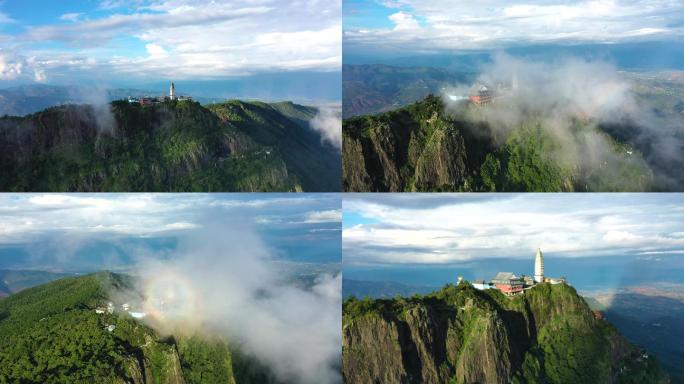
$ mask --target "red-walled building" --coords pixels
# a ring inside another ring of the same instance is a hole
[[[484,85],[479,85],[477,89],[474,93],[469,96],[470,101],[479,106],[483,106],[488,104],[492,102],[492,97],[491,93],[488,88]]]
[[[525,283],[523,277],[519,277],[512,273],[508,272],[499,272],[492,280],[493,285],[502,292],[507,295],[515,295],[523,292],[524,287]]]

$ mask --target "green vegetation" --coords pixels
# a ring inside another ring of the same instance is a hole
[[[204,107],[194,102],[167,101],[157,105],[145,106],[116,100],[110,107],[72,106],[53,107],[23,118],[7,117],[0,119],[0,188],[7,191],[296,191],[339,191],[339,153],[321,143],[320,136],[308,127],[308,120],[315,115],[316,109],[288,103],[269,104],[236,101]],[[242,114],[230,113],[228,106],[249,112]]]
[[[577,119],[568,123],[567,132],[556,132],[535,114],[511,129],[496,130],[486,122],[484,109],[466,103],[447,112],[439,97],[429,96],[424,100],[390,112],[347,119],[343,121],[343,182],[345,191],[643,191],[652,188],[654,176],[639,152],[617,141],[597,127],[594,122]]]
[[[597,320],[584,300],[568,285],[541,284],[516,297],[507,297],[497,290],[480,291],[465,283],[457,286],[449,285],[428,295],[382,300],[347,298],[343,304],[343,373],[347,383],[371,382],[385,374],[379,367],[396,372],[395,380],[409,383],[426,381],[449,383],[486,382],[541,383],[576,383],[632,382],[651,383],[666,383],[667,377],[654,357],[643,358],[640,350],[630,344],[606,320]],[[410,361],[420,361],[421,365],[411,365]]]
[[[129,290],[132,285],[127,276],[102,272],[86,276],[65,278],[24,290],[0,301],[0,383],[204,383],[276,383],[268,368],[241,356],[239,351],[231,351],[224,340],[200,336],[162,337],[152,329],[123,312],[97,314],[93,309],[106,305],[109,294],[125,289]],[[110,325],[115,326],[111,332],[105,328]],[[233,356],[239,356],[237,365],[233,360]]]
[[[308,127],[308,121],[316,115],[316,109],[287,102],[270,104],[259,102],[245,102],[233,100],[219,104],[213,104],[206,107],[223,121],[229,122],[239,132],[248,136],[260,146],[269,149],[276,149],[287,166],[287,171],[297,176],[296,180],[301,183],[303,189],[309,191],[340,191],[340,157],[338,151],[326,144],[322,144],[320,135]]]

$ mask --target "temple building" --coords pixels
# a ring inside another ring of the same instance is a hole
[[[523,277],[517,277],[514,273],[506,272],[499,272],[492,280],[492,284],[503,293],[510,296],[515,295],[522,293],[525,286]]]
[[[484,106],[490,104],[492,101],[492,95],[490,91],[487,86],[483,84],[479,84],[476,88],[476,91],[472,93],[469,97],[470,101],[479,106]]]
[[[160,104],[165,101],[173,101],[173,100],[181,102],[184,101],[192,101],[192,97],[189,96],[177,95],[175,87],[175,84],[171,81],[168,96],[145,96],[135,97],[129,96],[127,100],[130,104],[139,104],[143,106],[149,106],[153,105]]]
[[[512,296],[520,294],[525,290],[531,288],[540,283],[559,284],[567,283],[565,277],[556,278],[544,277],[544,260],[542,251],[538,247],[535,257],[534,272],[534,276],[523,275],[519,276],[511,272],[498,272],[496,276],[489,282],[482,280],[475,280],[472,286],[477,289],[481,290],[488,289],[497,289],[508,296]],[[459,284],[462,284],[462,279],[459,275]]]

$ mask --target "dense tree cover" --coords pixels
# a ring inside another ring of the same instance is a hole
[[[25,382],[32,383],[117,382],[121,378],[128,377],[125,366],[126,352],[114,335],[103,329],[103,323],[93,311],[74,310],[54,315],[37,322],[20,334],[7,337],[0,352],[0,382],[5,383]]]
[[[435,344],[419,345],[418,350],[445,351],[433,356],[444,372],[449,372],[450,382],[460,383],[455,367],[462,361],[477,360],[484,351],[493,340],[509,340],[497,345],[497,361],[486,361],[490,366],[512,368],[509,380],[515,383],[596,383],[613,382],[632,383],[636,382],[649,383],[665,382],[666,376],[654,357],[641,358],[641,351],[627,342],[609,322],[595,319],[588,306],[572,287],[564,284],[556,285],[542,284],[515,298],[506,297],[498,290],[478,291],[467,283],[457,285],[449,285],[428,295],[419,295],[409,298],[397,297],[392,300],[348,297],[343,304],[343,328],[354,328],[349,334],[357,334],[369,331],[358,328],[368,326],[369,322],[360,320],[370,317],[393,323],[400,335],[410,329],[411,334],[439,335],[436,340],[421,338],[413,341],[423,343],[429,340]],[[402,347],[408,353],[416,347],[404,338],[410,336],[400,336],[396,343],[410,343]],[[365,356],[362,346],[353,343],[355,349],[342,352]],[[426,312],[430,320],[424,324],[415,313]],[[420,373],[408,372],[409,377],[414,376],[420,377]],[[384,345],[392,344],[387,340],[377,340]]]
[[[238,350],[232,351],[226,342],[212,337],[187,336],[177,337],[161,336],[151,328],[121,311],[99,314],[93,308],[107,304],[110,294],[124,289],[128,292],[133,285],[129,276],[102,272],[92,275],[65,278],[25,290],[0,301],[0,383],[127,383],[135,381],[141,383],[162,383],[183,381],[190,384],[219,383],[277,383],[269,369],[252,358],[244,357]],[[110,325],[115,326],[112,331],[106,329]]]
[[[316,109],[287,102],[270,104],[259,102],[245,102],[233,100],[225,103],[209,105],[207,108],[216,114],[222,121],[227,121],[240,132],[247,135],[259,145],[267,148],[276,149],[287,166],[288,171],[295,175],[304,190],[309,191],[340,191],[340,171],[341,161],[339,152],[330,145],[322,142],[320,134],[310,129],[309,122],[317,113]]]
[[[0,189],[12,191],[287,191],[300,189],[316,191],[339,191],[339,155],[336,150],[321,143],[320,135],[308,127],[308,120],[315,115],[316,109],[288,103],[269,104],[234,101],[205,107],[190,101],[167,101],[157,105],[144,106],[116,100],[110,107],[74,106],[54,107],[22,118],[10,117],[0,119]],[[244,114],[232,113],[232,109],[246,112]]]
[[[343,188],[348,191],[641,191],[653,188],[654,175],[639,152],[619,142],[603,131],[592,120],[572,119],[564,123],[568,127],[553,129],[552,123],[532,114],[517,125],[495,128],[485,117],[488,110],[465,103],[447,110],[439,97],[430,96],[421,101],[386,113],[349,118],[343,121]]]
[[[180,338],[177,343],[178,350],[181,360],[181,365],[186,381],[192,383],[205,383],[209,384],[230,383],[235,383],[230,352],[226,343],[216,340],[203,340],[197,336],[193,336],[188,338]]]

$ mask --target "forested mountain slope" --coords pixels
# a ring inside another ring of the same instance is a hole
[[[343,306],[343,376],[346,383],[656,383],[668,383],[669,379],[653,357],[644,357],[645,352],[633,346],[607,321],[596,318],[588,306],[572,287],[564,284],[557,285],[541,284],[514,298],[508,298],[496,289],[478,291],[466,282],[456,286],[449,285],[429,295],[387,300],[347,299]]]
[[[318,134],[303,123],[315,115],[316,109],[282,102],[274,107],[263,103],[234,101],[204,107],[192,101],[166,101],[159,104],[143,106],[122,101],[117,101],[105,106],[70,105],[50,108],[24,117],[5,117],[0,120],[0,189],[7,191],[322,191],[339,191],[339,152],[322,142]],[[286,108],[306,110],[306,114],[291,118],[280,112]],[[250,113],[244,115],[224,113],[233,107]],[[302,163],[317,163],[310,170]]]
[[[66,278],[24,290],[0,301],[0,383],[67,383],[82,382],[147,384],[152,383],[276,383],[268,368],[230,348],[225,340],[196,335],[175,336],[161,335],[124,311],[117,310],[112,313],[97,314],[94,308],[105,307],[111,295],[123,290],[129,291],[132,283],[127,276],[101,272],[96,274]],[[114,326],[110,332],[107,326]]]

